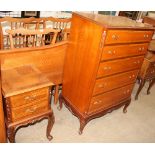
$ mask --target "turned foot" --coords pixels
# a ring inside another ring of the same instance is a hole
[[[145,80],[141,79],[140,82],[140,84],[136,94],[135,99],[136,101],[138,98],[138,96],[144,86],[145,82]]]
[[[151,94],[150,93],[150,90],[154,84],[155,83],[155,79],[154,79],[150,81],[149,86],[147,90],[147,95]]]
[[[11,143],[15,143],[15,127],[11,127],[7,129],[7,135],[10,142]]]
[[[129,105],[131,101],[132,100],[128,101],[128,103],[126,103],[123,109],[123,113],[127,113],[127,108]]]
[[[59,100],[59,106],[56,108],[60,111],[62,109],[63,103],[62,95],[60,93]]]
[[[83,130],[87,123],[84,119],[80,119],[80,123],[79,134],[80,136],[83,132]]]
[[[49,141],[53,139],[53,138],[50,134],[51,131],[54,123],[55,121],[54,115],[52,111],[51,115],[50,113],[48,117],[48,122],[46,135]]]

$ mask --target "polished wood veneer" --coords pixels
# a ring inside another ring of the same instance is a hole
[[[69,41],[65,59],[63,79],[63,84],[62,93],[59,98],[60,104],[59,109],[61,109],[63,103],[67,106],[70,111],[79,118],[80,122],[80,126],[79,133],[81,134],[85,126],[91,119],[102,116],[107,113],[124,105],[123,112],[127,112],[127,108],[130,103],[132,90],[140,68],[143,62],[145,53],[146,53],[149,41],[151,40],[153,33],[153,27],[140,23],[131,20],[123,17],[119,17],[99,15],[92,14],[78,13],[73,13]]]

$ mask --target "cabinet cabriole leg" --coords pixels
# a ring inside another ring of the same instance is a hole
[[[7,130],[8,138],[10,142],[11,143],[15,143],[15,134],[16,130],[15,132],[15,127],[9,127]]]
[[[135,99],[136,101],[138,98],[138,96],[144,86],[145,82],[145,80],[141,79],[139,87],[136,94]]]
[[[53,135],[52,137],[50,133],[51,132],[53,125],[55,121],[54,115],[53,112],[50,114],[49,113],[48,119],[48,123],[47,128],[46,135],[48,139],[48,140],[52,140],[53,139]]]
[[[60,111],[61,110],[63,105],[63,101],[62,94],[60,94],[59,97],[59,106],[56,108]]]

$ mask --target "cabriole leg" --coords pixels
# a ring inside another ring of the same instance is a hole
[[[56,108],[59,110],[61,110],[63,105],[63,101],[61,93],[59,96],[59,106]]]
[[[149,86],[147,90],[147,94],[150,94],[150,90],[154,84],[155,83],[155,79],[154,78],[151,82],[150,80]]]
[[[127,112],[127,108],[130,104],[131,100],[129,100],[125,105],[123,109],[123,113],[126,113]]]
[[[85,119],[81,118],[80,119],[80,123],[79,134],[80,136],[83,132],[83,130],[87,123]]]
[[[140,83],[138,90],[136,94],[135,99],[136,101],[138,98],[138,96],[140,92],[144,86],[145,82],[146,81],[142,79],[141,78]]]
[[[48,123],[47,128],[46,135],[48,139],[48,140],[52,140],[53,138],[50,133],[51,133],[52,128],[55,121],[54,115],[53,112],[50,114],[49,113],[48,119]]]
[[[9,127],[7,130],[8,138],[10,142],[11,143],[15,143],[15,127]]]

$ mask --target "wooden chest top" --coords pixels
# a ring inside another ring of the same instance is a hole
[[[53,84],[49,79],[38,70],[35,66],[29,65],[24,65],[26,66],[22,66],[6,70],[2,70],[1,72],[2,78],[2,89],[4,97],[8,97],[11,96],[16,95],[30,91],[45,87],[50,86],[54,85]]]

